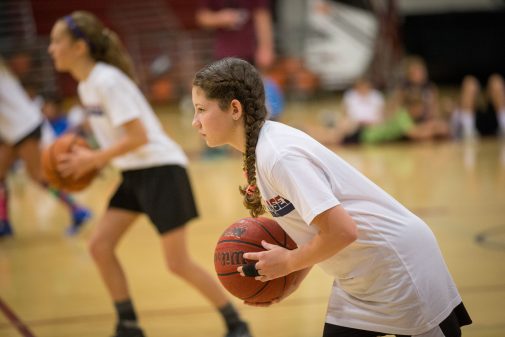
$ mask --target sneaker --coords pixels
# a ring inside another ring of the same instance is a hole
[[[233,329],[229,330],[225,337],[252,337],[251,333],[249,332],[248,325],[244,322],[239,323],[241,324],[236,325]]]
[[[91,210],[90,212],[87,208],[80,207],[73,211],[72,216],[72,223],[68,229],[66,230],[67,235],[72,236],[77,234],[82,226],[91,216]]]
[[[116,327],[116,331],[114,336],[112,337],[145,337],[145,336],[142,329],[137,326],[126,326],[119,324]]]
[[[0,220],[0,237],[4,237],[11,236],[13,235],[13,231],[11,226],[8,220]]]

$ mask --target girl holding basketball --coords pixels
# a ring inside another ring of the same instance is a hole
[[[253,217],[265,213],[265,207],[298,245],[298,249],[290,250],[263,242],[265,251],[244,254],[244,258],[257,261],[254,269],[238,267],[242,274],[254,275],[258,280],[267,281],[300,270],[308,271],[315,263],[335,278],[330,299],[323,333],[324,337],[350,336],[357,337],[382,336],[387,334],[423,337],[460,337],[460,326],[472,323],[446,266],[434,236],[426,224],[397,201],[334,153],[299,130],[266,119],[263,84],[258,73],[248,62],[234,58],[227,58],[206,66],[195,75],[192,92],[195,111],[193,125],[211,147],[228,144],[242,152],[248,185],[240,188],[245,204]]]
[[[77,177],[110,162],[122,172],[122,181],[110,201],[107,209],[97,225],[89,243],[90,251],[113,300],[117,313],[116,337],[142,337],[144,333],[138,324],[135,310],[131,300],[124,272],[114,250],[123,236],[137,218],[143,213],[148,216],[159,232],[161,244],[169,270],[176,274],[198,290],[219,310],[227,325],[229,337],[249,337],[248,327],[238,314],[215,279],[191,259],[186,244],[186,223],[198,215],[186,170],[187,159],[179,145],[166,135],[158,119],[133,80],[132,65],[116,34],[107,29],[92,13],[77,11],[58,20],[52,29],[49,50],[58,71],[69,72],[79,83],[78,90],[81,101],[88,113],[89,122],[101,149],[94,151],[81,148],[68,155],[62,155],[59,159],[59,170],[63,176],[73,175]]]
[[[12,236],[13,232],[8,215],[9,200],[8,186],[6,180],[8,172],[15,160],[19,158],[24,162],[27,172],[32,179],[54,195],[67,206],[71,214],[72,222],[67,231],[68,234],[76,234],[82,225],[91,215],[87,209],[78,205],[71,196],[49,186],[43,178],[40,162],[41,158],[40,142],[41,138],[42,115],[31,101],[16,77],[10,71],[0,56],[0,237]]]

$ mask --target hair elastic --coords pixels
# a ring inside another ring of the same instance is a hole
[[[248,185],[245,191],[247,195],[252,196],[256,190],[256,185]]]

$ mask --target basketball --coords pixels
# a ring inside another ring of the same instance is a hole
[[[291,250],[297,248],[296,244],[278,224],[274,220],[262,217],[257,218],[247,218],[241,219],[230,226],[225,230],[219,239],[215,249],[214,258],[215,269],[219,279],[223,286],[233,295],[248,302],[255,303],[268,303],[280,297],[288,286],[294,281],[296,272],[282,277],[265,282],[258,281],[253,277],[244,277],[236,270],[239,266],[256,262],[244,259],[243,254],[247,252],[257,252],[265,250],[260,242],[264,240],[269,243],[278,245]]]
[[[42,172],[45,179],[52,187],[69,192],[75,192],[80,191],[87,187],[95,177],[98,174],[96,170],[88,173],[77,179],[70,177],[65,178],[61,176],[57,169],[57,158],[59,154],[71,152],[74,146],[80,146],[89,148],[89,146],[83,137],[76,134],[65,134],[58,138],[48,147],[43,150],[41,160]]]

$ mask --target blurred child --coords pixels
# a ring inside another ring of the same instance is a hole
[[[141,214],[147,215],[157,230],[168,269],[197,290],[209,301],[224,320],[227,330],[226,337],[250,337],[249,329],[217,281],[191,257],[187,242],[187,223],[198,215],[186,167],[188,159],[179,145],[165,133],[158,118],[134,81],[133,68],[130,57],[122,45],[116,33],[110,30],[93,14],[83,11],[76,11],[57,20],[52,29],[49,50],[57,71],[70,73],[79,83],[78,88],[79,97],[88,114],[89,122],[99,144],[99,148],[94,150],[80,148],[58,159],[58,169],[63,176],[79,176],[110,163],[120,170],[122,179],[114,194],[110,197],[109,204],[94,230],[90,240],[89,249],[116,310],[117,319],[114,337],[145,337],[144,333],[138,322],[136,310],[131,297],[125,272],[116,251],[118,244]]]
[[[415,122],[422,122],[438,116],[438,90],[435,84],[430,81],[428,75],[426,64],[422,58],[414,56],[410,56],[405,60],[404,73],[404,78],[394,95],[392,104],[397,107],[402,104],[402,102],[406,95],[411,94],[420,95],[422,103],[422,111]]]
[[[43,114],[46,118],[51,126],[55,135],[60,136],[69,129],[69,123],[66,112],[62,108],[62,98],[56,95],[45,95],[43,104],[41,109]]]
[[[40,148],[42,117],[40,112],[34,105],[16,77],[10,71],[0,57],[0,237],[13,235],[8,212],[9,206],[9,199],[8,186],[6,180],[10,168],[18,157],[24,162],[29,176],[56,197],[67,206],[71,214],[72,222],[68,230],[68,234],[75,234],[91,214],[86,208],[80,206],[67,194],[50,187],[43,179],[40,164]]]
[[[446,138],[449,134],[449,128],[446,122],[442,120],[434,118],[424,121],[419,121],[423,113],[423,102],[418,93],[412,92],[404,96],[402,105],[396,108],[392,115],[387,117],[380,123],[364,125],[354,129],[351,133],[347,132],[351,129],[340,126],[328,143],[328,139],[320,139],[321,142],[331,144],[359,144],[363,143],[372,144],[397,141],[413,141],[430,140],[440,138]],[[355,125],[349,124],[352,128]]]
[[[384,99],[382,93],[373,87],[373,85],[370,80],[364,77],[356,79],[353,88],[345,92],[343,98],[343,110],[345,115],[360,126],[372,125],[382,122],[384,111]]]
[[[459,100],[452,113],[451,123],[453,135],[458,138],[473,138],[478,135],[483,136],[495,136],[499,134],[505,137],[505,83],[503,77],[498,74],[492,74],[488,80],[487,87],[484,95],[481,95],[481,87],[479,81],[473,76],[469,75],[464,78],[462,82]]]
[[[279,120],[282,113],[284,109],[284,96],[282,91],[278,84],[273,80],[267,76],[262,76],[265,89],[265,101],[270,120]]]
[[[404,96],[403,101],[403,105],[396,110],[392,116],[380,124],[365,127],[359,135],[360,142],[365,143],[377,143],[404,140],[420,141],[425,140],[430,140],[438,138],[446,138],[449,134],[448,124],[441,120],[434,118],[427,120],[421,121],[425,112],[423,99],[417,93],[413,92]]]

